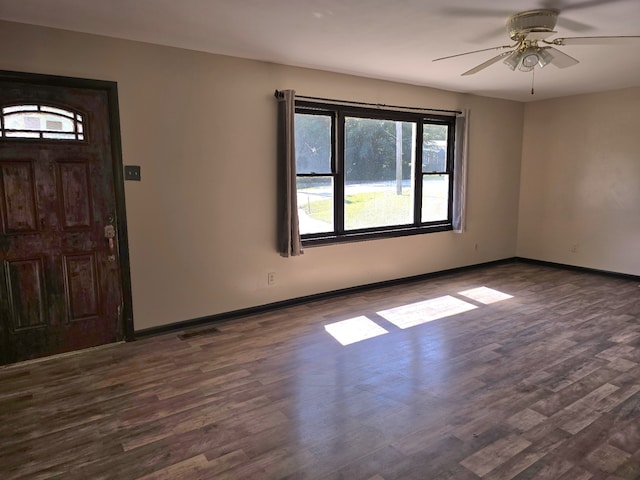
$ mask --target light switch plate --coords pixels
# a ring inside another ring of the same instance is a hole
[[[127,180],[140,181],[141,179],[141,167],[136,165],[127,165],[123,168],[125,169],[124,174],[124,179]]]

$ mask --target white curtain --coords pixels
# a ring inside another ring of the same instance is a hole
[[[299,230],[297,199],[296,176],[295,135],[294,121],[295,117],[295,90],[285,90],[275,92],[278,100],[278,145],[279,183],[278,187],[279,193],[279,229],[279,252],[284,257],[297,256],[303,253]]]
[[[466,228],[466,203],[468,156],[469,109],[465,109],[462,113],[456,116],[455,146],[454,147],[454,173],[453,206],[453,216],[452,220],[454,233],[463,233]]]

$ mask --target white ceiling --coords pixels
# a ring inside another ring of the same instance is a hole
[[[72,30],[234,56],[353,74],[488,96],[525,101],[636,86],[640,86],[640,41],[621,46],[565,46],[563,51],[579,59],[581,64],[561,70],[552,65],[535,71],[536,94],[530,96],[532,73],[512,72],[501,61],[475,75],[461,77],[461,73],[494,56],[497,52],[485,52],[434,63],[433,58],[511,43],[503,26],[507,16],[515,12],[544,7],[561,10],[556,36],[640,35],[640,0],[273,0],[0,0],[0,19]]]

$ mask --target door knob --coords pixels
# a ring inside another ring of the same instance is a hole
[[[109,224],[104,227],[104,236],[108,243],[109,254],[107,258],[109,262],[114,262],[116,257],[115,254],[115,238],[116,234],[115,227]]]

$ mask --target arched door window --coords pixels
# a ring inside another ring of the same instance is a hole
[[[85,133],[84,117],[79,113],[52,106],[43,105],[26,104],[2,107],[0,119],[0,138],[12,138],[85,141]]]

